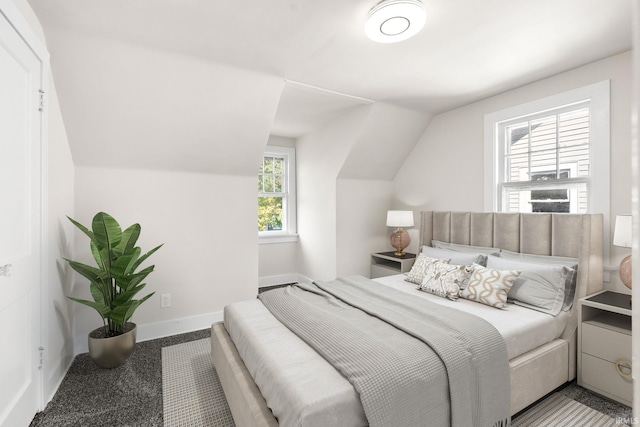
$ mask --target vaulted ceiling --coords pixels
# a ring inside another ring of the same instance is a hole
[[[221,173],[253,173],[269,133],[297,137],[314,130],[348,110],[376,102],[406,110],[413,121],[417,112],[427,122],[435,114],[631,49],[631,0],[423,0],[427,13],[427,25],[416,37],[396,44],[378,44],[364,37],[363,22],[377,0],[108,0],[29,0],[43,27],[52,56],[52,68],[74,157],[78,163],[102,165],[118,162],[125,167],[133,166]],[[372,138],[376,127],[364,132]]]

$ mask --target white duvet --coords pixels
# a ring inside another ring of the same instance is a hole
[[[281,426],[325,427],[330,425],[351,426],[366,426],[367,421],[357,394],[349,382],[325,360],[272,316],[258,299],[231,304],[225,308],[224,320],[227,330],[246,366],[269,406]],[[455,302],[416,290],[415,285],[404,281],[404,274],[376,279],[380,283],[431,301],[475,314],[492,323],[505,339],[510,360],[559,337],[565,328],[570,314],[563,312],[556,317],[509,303],[508,310],[500,310],[474,302],[463,300]]]

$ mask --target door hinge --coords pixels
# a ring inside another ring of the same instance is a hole
[[[39,111],[42,112],[43,112],[46,106],[45,92],[41,89],[39,89]]]
[[[39,360],[39,364],[38,369],[42,369],[44,364],[44,352],[45,350],[43,346],[41,346],[38,348],[40,355]]]

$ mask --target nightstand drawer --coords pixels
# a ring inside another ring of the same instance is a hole
[[[624,378],[618,374],[614,363],[603,360],[584,353],[582,355],[582,381],[586,386],[602,393],[612,395],[625,401],[627,405],[631,405],[633,390],[632,380]]]
[[[631,336],[627,334],[591,324],[588,322],[583,322],[582,327],[582,352],[613,363],[621,358],[631,360],[632,356],[631,343]]]

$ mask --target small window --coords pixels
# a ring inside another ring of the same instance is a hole
[[[295,173],[295,149],[286,147],[267,146],[266,150],[259,168],[258,177],[258,231],[261,242],[270,241],[286,241],[296,235]]]

